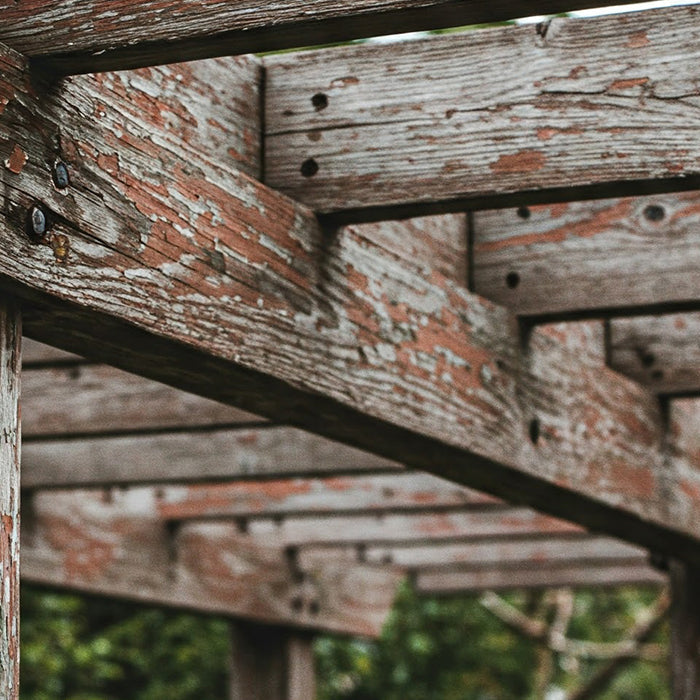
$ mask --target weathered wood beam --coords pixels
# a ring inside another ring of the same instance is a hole
[[[476,0],[356,0],[351,5],[341,0],[285,0],[267,5],[248,0],[232,3],[215,0],[194,3],[181,0],[164,5],[158,0],[128,0],[117,7],[107,0],[74,0],[58,3],[51,0],[40,0],[4,8],[0,40],[27,55],[43,59],[59,72],[79,73],[122,69],[231,54],[268,51],[350,40],[363,37],[506,20],[536,14],[553,14],[580,8],[580,3],[573,0],[539,0],[535,3],[521,0],[496,0],[487,4]],[[585,7],[605,6],[607,0],[585,0]]]
[[[610,324],[610,363],[612,367],[661,394],[670,395],[700,395],[700,313],[687,313],[612,320]]]
[[[372,636],[378,634],[390,608],[400,573],[397,569],[327,564],[305,573],[280,543],[242,535],[235,524],[193,523],[174,529],[153,515],[153,506],[143,492],[109,495],[81,492],[35,494],[25,513],[23,543],[22,579],[28,582],[151,603],[225,615],[272,624]]]
[[[685,7],[587,19],[555,18],[546,26],[508,27],[385,45],[360,45],[266,58],[266,182],[337,222],[364,221],[427,213],[660,192],[700,188],[694,109],[700,97],[696,73],[700,28],[696,7]]]
[[[535,330],[525,351],[513,316],[440,275],[393,253],[357,226],[325,235],[309,211],[189,146],[156,114],[158,71],[134,100],[123,99],[120,78],[109,75],[74,78],[47,89],[32,81],[24,59],[7,48],[1,52],[0,102],[6,102],[0,121],[1,178],[6,192],[0,228],[4,243],[0,280],[25,300],[27,335],[248,410],[369,449],[411,467],[425,469],[504,498],[518,500],[646,546],[686,557],[696,556],[700,525],[693,488],[700,479],[678,454],[669,464],[663,449],[661,416],[654,397],[593,360],[567,350],[555,336]],[[55,188],[49,173],[58,153],[68,165],[71,178],[67,189]],[[43,227],[41,211],[50,229],[41,246],[32,242],[26,230]],[[662,28],[677,25],[673,12]]]
[[[700,696],[700,598],[698,594],[700,587],[700,573],[697,568],[678,561],[671,561],[670,566],[672,599],[671,614],[671,661],[673,700],[698,700]]]
[[[267,627],[245,623],[232,624],[232,655],[230,700],[313,700],[315,696],[315,679],[312,637],[284,628]]]
[[[122,485],[145,483],[180,483],[217,480],[278,479],[287,475],[308,476],[337,476],[370,472],[398,472],[402,469],[398,463],[291,427],[244,427],[236,429],[204,429],[153,434],[98,437],[79,436],[77,440],[53,440],[25,441],[22,485],[24,489]]]
[[[577,202],[478,212],[473,213],[473,290],[520,315],[534,319],[648,313],[673,309],[700,309],[700,288],[697,271],[700,264],[700,198],[697,192],[683,194]],[[612,323],[614,333],[618,321]]]
[[[621,585],[658,585],[665,582],[666,577],[649,565],[636,562],[634,563],[616,563],[592,566],[588,563],[561,567],[544,567],[540,565],[535,566],[484,570],[454,570],[420,571],[415,578],[416,590],[420,593],[434,595],[456,595],[483,590],[502,590],[522,588],[542,588],[568,586],[575,587],[605,587]]]
[[[527,508],[505,508],[457,512],[373,515],[332,515],[309,517],[278,516],[265,518],[257,517],[238,521],[239,527],[253,536],[272,540],[289,547],[305,547],[351,545],[358,547],[360,552],[370,546],[403,543],[434,543],[442,541],[468,541],[582,534],[583,530],[572,523],[543,515]]]
[[[299,561],[304,567],[333,558],[341,558],[346,561],[381,565],[392,564],[405,569],[422,569],[455,568],[466,565],[471,569],[486,569],[540,565],[545,568],[588,562],[592,565],[627,562],[639,565],[648,562],[648,552],[615,539],[585,534],[570,533],[525,537],[503,538],[457,542],[445,540],[424,544],[369,545],[361,548],[350,547],[330,549],[326,547],[304,547],[299,553]]]
[[[0,300],[0,427],[1,431],[0,438],[0,697],[10,700],[17,700],[19,696],[20,649],[19,637],[20,503],[20,420],[19,404],[21,351],[21,317],[15,301],[3,294]]]

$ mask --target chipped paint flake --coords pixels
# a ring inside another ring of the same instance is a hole
[[[11,154],[4,162],[6,168],[15,174],[20,174],[28,160],[28,156],[25,152],[19,145],[15,144]]]

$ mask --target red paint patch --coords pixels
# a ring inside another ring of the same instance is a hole
[[[490,166],[493,172],[504,174],[535,172],[543,168],[546,163],[546,158],[542,152],[534,150],[524,150],[515,154],[502,156],[494,163]]]
[[[646,76],[642,78],[628,79],[624,79],[615,81],[609,85],[608,90],[611,91],[622,91],[627,90],[631,88],[641,86],[647,84],[649,80]]]
[[[5,165],[9,170],[15,174],[20,174],[28,159],[27,155],[17,143],[13,149],[12,153],[10,155],[5,161]]]

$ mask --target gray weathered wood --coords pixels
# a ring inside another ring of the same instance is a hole
[[[700,693],[700,571],[696,568],[679,561],[672,561],[670,566],[672,595],[671,620],[671,660],[673,700],[698,700]]]
[[[122,2],[117,8],[108,0],[71,0],[59,3],[41,0],[3,7],[3,24],[0,28],[0,40],[31,56],[47,58],[54,69],[68,73],[112,70],[238,53],[257,52],[342,41],[376,35],[505,20],[536,14],[552,14],[579,8],[574,0],[539,0],[535,3],[521,0],[497,0],[487,3],[474,0],[355,0],[351,5],[341,0],[283,0],[267,5],[250,0],[238,0],[234,3],[217,0],[195,2],[151,0]],[[586,0],[587,7],[604,6],[607,0]]]
[[[537,566],[528,568],[521,567],[485,570],[423,571],[416,576],[416,590],[421,593],[435,595],[462,595],[466,592],[489,590],[525,588],[542,588],[568,586],[575,587],[604,587],[622,585],[638,585],[661,584],[666,580],[665,576],[647,564],[635,563],[629,563],[592,566],[588,564],[569,566],[558,568]]]
[[[613,320],[610,325],[610,361],[612,367],[642,383],[659,393],[671,395],[700,393],[700,312]],[[700,275],[696,267],[695,276],[700,287]]]
[[[35,494],[25,506],[22,573],[23,580],[44,585],[248,619],[264,623],[371,636],[378,634],[392,603],[394,591],[401,575],[397,569],[329,563],[304,572],[278,541],[257,539],[241,533],[235,523],[189,523],[173,530],[156,513],[147,490],[127,493],[58,492]]]
[[[31,302],[24,317],[28,335],[71,351],[90,349],[90,356],[272,418],[371,449],[401,463],[428,470],[507,499],[515,499],[655,549],[669,550],[680,556],[696,556],[700,519],[692,491],[700,477],[682,454],[668,464],[663,453],[661,416],[653,396],[582,354],[569,351],[551,334],[534,331],[525,351],[513,316],[421,265],[393,255],[356,226],[325,235],[309,211],[224,165],[214,163],[152,115],[158,102],[157,71],[152,76],[154,91],[125,102],[109,76],[71,78],[47,94],[31,84],[24,59],[7,48],[1,52],[0,102],[7,101],[0,119],[1,177],[7,194],[0,226],[5,243],[0,265],[3,283]],[[34,245],[26,235],[27,215],[38,198],[46,208],[52,228],[46,245]],[[71,167],[72,184],[65,192],[54,189],[48,170],[55,157],[58,132],[60,152]],[[671,13],[665,26],[675,26],[680,15]]]
[[[17,700],[19,696],[20,649],[19,642],[20,496],[20,425],[19,406],[21,350],[21,320],[19,310],[14,300],[4,294],[0,302],[0,426],[1,430],[0,439],[0,697],[7,700]]]
[[[588,19],[556,18],[548,26],[505,27],[382,45],[360,45],[266,58],[266,182],[314,209],[342,221],[392,218],[391,213],[456,211],[465,206],[479,208],[699,188],[700,182],[699,155],[695,111],[700,95],[697,70],[700,23],[695,7],[686,7]]]
[[[290,427],[244,427],[237,429],[202,429],[195,432],[166,432],[155,434],[106,437],[83,437],[78,440],[51,440],[29,441],[25,443],[22,485],[26,489],[145,483],[168,483],[269,478],[279,478],[288,475],[337,475],[381,471],[401,471],[400,465],[387,459]]]
[[[576,317],[590,315],[649,312],[654,309],[700,308],[700,211],[697,192],[682,194],[579,202],[476,212],[473,216],[473,250],[474,291],[522,315],[533,317]]]

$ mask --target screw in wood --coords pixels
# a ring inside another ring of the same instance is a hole
[[[56,161],[52,170],[52,175],[53,181],[56,187],[61,190],[65,189],[70,185],[68,169],[66,165],[63,161]]]
[[[27,219],[27,223],[26,227],[27,233],[31,239],[37,242],[43,240],[46,235],[48,228],[47,216],[41,205],[35,204],[30,210]]]

